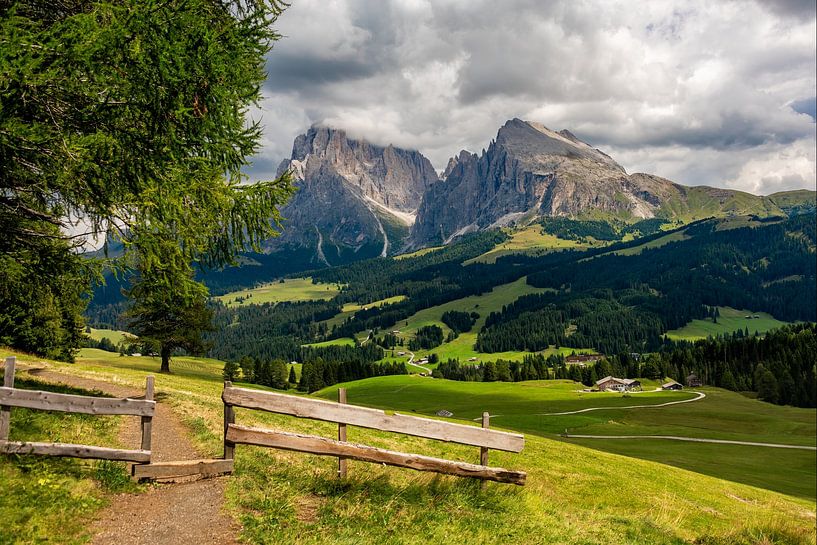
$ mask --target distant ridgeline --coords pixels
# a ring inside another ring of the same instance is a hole
[[[549,291],[523,296],[488,316],[474,343],[484,362],[493,353],[508,351],[538,352],[550,346],[592,348],[607,355],[668,351],[665,333],[697,319],[716,319],[718,305],[769,313],[778,319],[793,322],[817,322],[817,264],[815,260],[815,212],[787,218],[736,218],[700,220],[673,230],[659,230],[663,220],[645,220],[632,225],[640,238],[589,249],[570,249],[535,255],[517,254],[501,256],[493,263],[462,263],[479,256],[507,240],[509,235],[499,230],[481,231],[464,237],[459,242],[425,254],[400,259],[378,258],[310,272],[315,282],[343,284],[345,288],[331,300],[226,307],[214,301],[216,330],[210,336],[211,356],[234,361],[246,355],[265,360],[338,362],[346,359],[374,364],[383,357],[383,348],[393,348],[386,334],[362,346],[346,346],[342,355],[332,347],[305,349],[304,344],[365,335],[368,330],[387,332],[421,310],[492,290],[526,276],[529,284]],[[541,221],[544,227],[564,237],[621,237],[626,226],[610,224],[610,232],[598,222],[553,218]],[[467,331],[476,318],[466,313],[447,313],[444,321],[452,330]],[[341,322],[326,322],[338,315],[346,302],[364,305]],[[544,378],[528,367],[507,367],[511,377]],[[737,386],[755,388],[754,377],[748,386],[745,371],[730,369]],[[810,375],[794,368],[788,372],[794,383],[809,386]],[[100,307],[97,317],[118,325],[115,309]],[[406,299],[382,307],[366,304],[400,295]],[[429,330],[427,346],[439,344],[438,332]],[[789,382],[778,367],[766,367],[780,381]],[[590,369],[573,378],[588,381]],[[718,383],[720,375],[714,371],[712,382]],[[331,379],[332,370],[320,372]],[[495,371],[505,377],[505,367]]]
[[[527,356],[521,362],[500,360],[473,365],[454,360],[443,361],[433,372],[433,376],[452,380],[485,382],[560,379],[570,379],[592,387],[599,378],[610,375],[619,377],[660,379],[673,376],[684,385],[687,377],[694,373],[704,384],[736,391],[756,392],[759,399],[772,403],[802,407],[817,407],[817,380],[814,363],[817,359],[817,325],[812,323],[787,326],[768,332],[764,335],[747,335],[742,330],[730,335],[691,342],[667,342],[656,352],[638,358],[627,352],[606,357],[589,366],[567,365],[564,357],[554,355],[547,358],[538,353]]]
[[[684,228],[684,234],[691,238],[656,248],[645,248],[639,255],[620,255],[607,251],[591,260],[577,260],[545,268],[528,276],[528,283],[536,287],[553,288],[557,292],[523,296],[499,313],[490,315],[476,342],[479,351],[540,350],[550,345],[581,347],[591,346],[603,353],[654,351],[662,345],[662,335],[695,319],[711,317],[715,306],[727,306],[767,312],[784,321],[817,321],[817,263],[815,259],[815,215],[809,214],[760,227],[717,230],[718,222],[704,221]],[[571,323],[576,329],[568,333]]]
[[[752,309],[788,321],[816,321],[815,217],[812,213],[791,218],[755,221],[753,227],[735,227],[724,220],[702,220],[672,231],[659,231],[629,242],[588,250],[566,250],[537,256],[513,255],[500,257],[495,264],[474,263],[466,266],[460,264],[502,242],[507,236],[499,231],[485,231],[465,237],[464,241],[424,255],[397,260],[381,258],[313,272],[314,281],[342,283],[348,286],[333,300],[217,308],[212,356],[232,360],[248,354],[261,358],[306,361],[303,344],[351,336],[370,330],[387,331],[420,310],[484,292],[527,275],[529,284],[553,291],[524,296],[488,316],[484,328],[477,334],[476,349],[487,354],[512,350],[535,352],[551,346],[593,348],[604,354],[625,354],[661,351],[667,358],[676,345],[665,340],[664,334],[695,319],[713,318],[718,305]],[[551,361],[548,378],[572,378],[588,382],[591,371],[610,370],[622,374],[644,373],[612,357],[598,369],[591,366],[580,373]],[[345,303],[376,301],[402,294],[407,299],[387,306],[363,308],[330,328],[324,321],[338,314]],[[509,364],[490,372],[515,379],[545,378],[533,355],[527,364]],[[585,230],[574,220],[555,223],[581,237],[601,235],[595,223]],[[814,375],[794,368],[788,372],[795,382],[809,388]],[[731,369],[737,387],[755,388],[754,375],[748,385],[744,369]],[[463,331],[473,317],[448,314],[446,320]],[[649,243],[675,233],[681,235],[663,246],[651,248]],[[722,373],[698,370],[718,385]],[[786,383],[785,373],[772,366],[769,371]],[[661,370],[670,370],[664,360],[655,360]],[[480,373],[471,366],[463,374]],[[365,361],[377,361],[376,353]],[[682,377],[675,368],[671,376]]]

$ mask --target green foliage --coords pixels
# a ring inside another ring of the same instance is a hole
[[[447,311],[442,314],[441,319],[443,322],[457,334],[470,331],[476,321],[479,317],[479,313],[473,312],[469,313],[460,311]]]
[[[589,237],[599,240],[612,241],[620,238],[616,228],[610,222],[599,220],[577,220],[561,217],[550,217],[542,220],[542,230],[547,233],[551,234],[563,239],[572,240],[583,240]]]
[[[240,374],[241,368],[238,363],[232,360],[229,360],[224,363],[223,376],[224,380],[229,381],[236,381]]]
[[[440,345],[443,341],[443,331],[438,325],[430,325],[428,326],[424,326],[418,329],[414,337],[409,343],[410,350],[430,349]]]
[[[277,208],[293,190],[288,172],[277,180],[245,185],[240,171],[259,148],[261,125],[247,122],[246,111],[259,97],[266,55],[277,36],[271,26],[283,9],[277,1],[197,0],[185,2],[44,2],[23,0],[4,6],[0,26],[0,152],[5,170],[0,182],[0,269],[15,260],[21,267],[2,283],[22,287],[22,294],[0,299],[4,309],[0,329],[3,341],[41,354],[69,359],[81,340],[74,332],[80,306],[77,295],[87,288],[92,277],[78,265],[65,228],[79,217],[92,234],[105,234],[124,243],[126,266],[137,249],[139,268],[167,286],[191,262],[213,267],[233,263],[235,256],[275,234],[280,216]],[[166,262],[165,242],[177,242],[179,261]]]
[[[170,372],[170,358],[175,350],[182,349],[194,354],[201,354],[207,348],[202,334],[213,330],[212,323],[213,310],[207,307],[207,287],[193,280],[193,272],[173,243],[168,241],[165,246],[165,258],[162,265],[142,268],[140,263],[139,275],[135,277],[127,296],[135,302],[128,312],[131,319],[129,325],[132,332],[137,335],[140,343],[154,344],[161,357],[161,372]]]
[[[83,296],[87,286],[88,270],[81,258],[70,252],[67,244],[55,238],[34,239],[30,246],[18,247],[5,255],[0,248],[0,345],[13,346],[27,352],[50,358],[71,361],[84,338],[82,312],[85,307]],[[46,231],[55,236],[55,229],[50,228]],[[5,234],[0,240],[0,246],[6,238]]]

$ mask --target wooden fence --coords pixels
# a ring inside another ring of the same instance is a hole
[[[413,469],[520,485],[524,485],[527,473],[488,466],[488,449],[495,449],[519,453],[525,445],[523,435],[487,429],[490,415],[483,413],[482,428],[399,414],[389,415],[380,410],[345,404],[345,390],[339,390],[340,403],[264,391],[234,387],[226,381],[222,397],[224,404],[224,459],[233,459],[235,444],[247,444],[335,457],[339,458],[339,474],[342,478],[346,474],[345,459],[352,459]],[[388,450],[346,442],[346,426],[355,426],[480,447],[480,465]],[[339,440],[240,425],[235,423],[235,407],[261,410],[298,417],[337,423]]]
[[[19,454],[32,454],[149,463],[151,458],[151,429],[155,406],[153,398],[154,376],[147,376],[145,399],[115,398],[107,398],[62,394],[43,391],[14,389],[15,357],[9,357],[5,359],[4,385],[0,389],[0,453]],[[141,417],[141,445],[139,450],[117,449],[86,445],[55,443],[9,441],[11,411],[12,407],[18,407],[42,410],[99,415],[132,415]]]

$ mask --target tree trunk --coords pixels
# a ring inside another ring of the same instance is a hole
[[[169,347],[163,346],[161,348],[161,367],[160,371],[164,373],[170,373],[170,361],[171,351]]]

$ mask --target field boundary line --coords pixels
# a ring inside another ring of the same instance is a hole
[[[777,448],[795,449],[817,451],[817,447],[804,445],[794,445],[744,441],[712,439],[677,436],[657,435],[586,435],[562,434],[561,437],[569,438],[590,439],[658,439],[706,443],[727,444],[747,446],[755,446]]]

